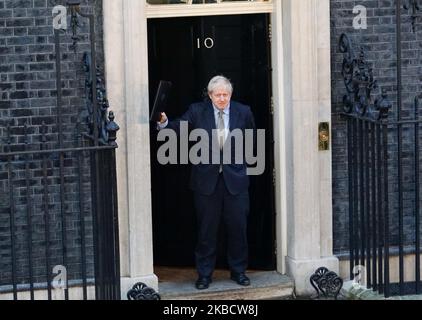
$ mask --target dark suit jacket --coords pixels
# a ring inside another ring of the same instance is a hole
[[[216,126],[214,113],[214,109],[210,100],[206,100],[208,101],[192,104],[185,114],[175,121],[170,121],[168,127],[175,130],[179,135],[180,121],[188,121],[190,129],[202,129],[206,130],[210,139],[209,149],[210,153],[210,164],[198,164],[192,166],[190,182],[190,186],[192,190],[204,195],[211,195],[214,191],[218,180],[220,164],[212,164],[212,130],[216,130]],[[245,156],[242,164],[236,164],[234,160],[235,156],[234,147],[235,149],[235,142],[230,145],[232,150],[231,154],[232,158],[231,164],[223,165],[223,174],[226,186],[228,190],[231,194],[235,195],[247,192],[249,187],[249,178],[246,171],[247,167]],[[231,100],[230,107],[230,131],[237,129],[243,130],[252,128],[255,132],[255,122],[250,107]]]

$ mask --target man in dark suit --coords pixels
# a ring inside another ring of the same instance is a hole
[[[247,174],[247,165],[244,156],[242,162],[235,160],[235,156],[240,151],[235,149],[230,133],[234,130],[244,132],[249,129],[255,130],[254,118],[249,106],[231,100],[233,89],[232,85],[228,79],[222,76],[215,76],[208,85],[208,93],[210,100],[203,102],[192,104],[184,115],[176,121],[169,121],[165,113],[162,113],[158,125],[160,129],[169,128],[178,132],[182,121],[188,122],[191,129],[201,129],[206,131],[209,137],[217,137],[218,139],[209,139],[210,160],[217,150],[219,162],[200,163],[192,166],[190,185],[194,193],[195,208],[197,213],[198,225],[198,241],[195,253],[196,264],[198,279],[195,284],[198,290],[207,289],[212,281],[212,275],[215,267],[216,259],[218,228],[221,218],[226,225],[228,240],[228,262],[231,272],[231,279],[240,285],[247,286],[251,283],[245,273],[248,261],[247,224],[247,218],[249,211],[249,178]],[[223,158],[223,153],[227,151],[227,144],[230,151],[230,162]]]

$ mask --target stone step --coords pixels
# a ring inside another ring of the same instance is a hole
[[[194,285],[195,280],[179,282],[164,282],[159,284],[159,293],[162,300],[275,300],[288,299],[293,295],[294,287],[293,281],[287,276],[271,271],[273,272],[253,272],[247,274],[251,281],[251,285],[247,287],[243,287],[228,279],[229,274],[227,272],[227,277],[221,277],[213,279],[213,282],[207,290],[197,290]]]

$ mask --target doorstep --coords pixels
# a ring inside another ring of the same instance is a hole
[[[194,285],[196,278],[188,281],[178,282],[165,282],[159,283],[159,293],[162,300],[275,300],[288,299],[293,295],[294,287],[293,281],[287,276],[279,274],[275,271],[269,272],[258,272],[246,273],[251,281],[251,285],[247,287],[243,287],[228,279],[229,273],[225,278],[220,277],[213,279],[213,283],[211,283],[209,289],[203,290],[197,290]]]

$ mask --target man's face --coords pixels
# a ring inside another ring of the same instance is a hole
[[[210,100],[211,98],[213,105],[219,109],[219,110],[223,110],[227,108],[229,104],[231,97],[231,92],[226,89],[223,87],[219,87],[209,94]]]

